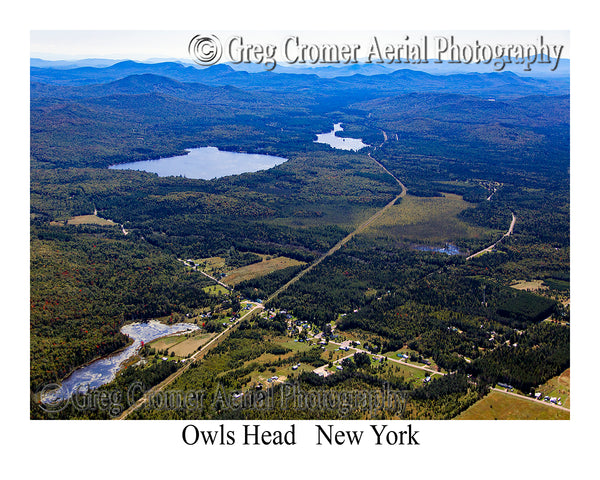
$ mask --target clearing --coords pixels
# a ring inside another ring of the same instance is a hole
[[[78,225],[89,224],[105,226],[113,226],[118,224],[110,220],[102,218],[92,214],[93,215],[86,215],[74,216],[67,220],[67,225]],[[50,222],[51,225],[63,225],[63,222]]]
[[[535,291],[539,290],[548,289],[548,286],[544,285],[542,280],[533,280],[529,281],[523,280],[517,280],[510,285],[510,287],[518,290]]]
[[[498,233],[488,229],[472,226],[459,219],[457,215],[465,209],[475,207],[458,195],[445,193],[442,197],[418,197],[406,195],[399,204],[394,205],[371,225],[367,234],[379,236],[392,237],[398,240],[428,244],[441,244],[462,239],[480,239],[495,238]]]

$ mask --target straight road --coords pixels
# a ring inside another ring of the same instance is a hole
[[[122,420],[128,417],[133,412],[138,409],[147,402],[150,396],[154,395],[169,385],[186,371],[190,368],[191,364],[198,360],[202,354],[203,357],[213,345],[214,346],[219,339],[230,334],[238,324],[254,312],[258,310],[262,310],[264,307],[259,304],[254,304],[254,307],[236,321],[228,326],[225,330],[213,338],[191,357],[187,361],[184,366],[179,369],[160,383],[149,390],[131,406],[115,419]]]
[[[351,240],[356,235],[363,231],[379,218],[392,206],[401,198],[405,196],[407,192],[406,188],[397,177],[396,177],[379,162],[372,157],[370,153],[368,153],[368,157],[372,160],[397,182],[401,189],[401,193],[399,194],[391,201],[380,210],[360,225],[353,231],[333,246],[333,247],[305,269],[300,272],[293,278],[267,298],[265,303],[277,297],[282,292],[305,275],[326,258],[334,253]]]

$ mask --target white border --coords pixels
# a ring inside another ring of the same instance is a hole
[[[9,427],[4,434],[9,446],[4,460],[24,474],[35,473],[51,478],[122,476],[128,474],[161,477],[172,475],[259,477],[274,475],[289,477],[334,475],[371,477],[382,474],[403,478],[412,475],[453,477],[474,475],[487,478],[560,476],[574,474],[594,462],[597,442],[595,438],[597,383],[592,355],[598,338],[597,316],[592,303],[597,294],[594,282],[597,264],[595,245],[597,162],[597,75],[593,15],[556,1],[526,3],[521,1],[485,2],[362,2],[225,2],[208,5],[204,2],[129,2],[111,0],[88,4],[78,1],[28,2],[13,13],[6,8],[2,36],[4,49],[2,90],[6,105],[2,117],[3,138],[10,146],[4,157],[6,174],[3,178],[4,254],[8,261],[4,271],[3,302],[8,308],[3,319],[12,326],[5,356],[2,410]],[[28,77],[29,29],[105,29],[129,29],[294,30],[479,30],[483,29],[548,30],[571,30],[572,86],[572,241],[573,245],[572,412],[570,422],[410,422],[422,431],[422,447],[316,447],[311,443],[312,421],[300,430],[308,437],[300,448],[260,449],[239,446],[210,449],[184,446],[180,438],[183,422],[33,422],[29,420],[28,385],[29,368],[28,350],[28,186]]]

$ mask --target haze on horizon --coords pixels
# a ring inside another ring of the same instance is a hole
[[[411,41],[416,41],[423,36],[454,36],[457,43],[472,44],[477,40],[491,44],[519,44],[536,43],[540,35],[544,36],[545,43],[559,44],[564,45],[562,59],[570,59],[569,38],[569,31],[405,31],[391,32],[387,31],[357,32],[274,31],[270,32],[222,31],[207,32],[189,31],[114,31],[106,30],[84,31],[54,31],[39,30],[30,32],[30,57],[48,60],[77,60],[95,58],[101,59],[142,61],[160,59],[191,61],[187,48],[191,38],[198,33],[213,33],[223,39],[236,35],[241,35],[246,43],[280,45],[288,35],[299,35],[304,43],[337,43],[368,44],[375,34],[382,42],[397,43],[404,43],[407,34]]]

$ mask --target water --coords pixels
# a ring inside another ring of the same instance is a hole
[[[227,176],[270,169],[287,161],[285,158],[268,155],[254,154],[221,151],[214,147],[204,147],[186,150],[189,154],[155,160],[140,161],[109,166],[109,169],[144,171],[157,174],[162,177],[171,176],[182,176],[194,179],[203,179],[207,180]]]
[[[445,247],[437,247],[422,245],[417,245],[413,248],[420,251],[428,251],[440,253],[444,253],[448,255],[457,255],[461,254],[460,249],[456,246],[452,244],[448,243]]]
[[[84,393],[106,384],[113,380],[124,362],[135,355],[141,347],[142,342],[147,343],[162,337],[198,329],[199,327],[193,324],[177,323],[170,326],[153,320],[147,323],[135,323],[126,325],[121,328],[121,332],[134,340],[133,344],[118,353],[102,358],[76,370],[62,382],[60,388],[44,393],[41,399],[43,403],[49,404],[68,399],[75,393]]]
[[[363,143],[361,139],[348,138],[336,136],[335,133],[343,130],[340,122],[334,125],[332,132],[321,134],[317,134],[317,139],[314,143],[325,143],[336,149],[349,150],[357,151],[369,145]]]

